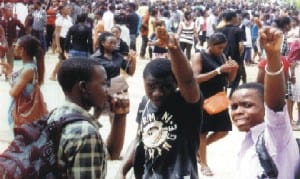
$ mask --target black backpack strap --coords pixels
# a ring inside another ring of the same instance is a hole
[[[93,125],[94,125],[91,120],[87,117],[79,113],[70,113],[72,114],[67,114],[64,116],[63,116],[59,118],[61,119],[50,122],[47,126],[48,130],[52,139],[54,143],[55,148],[56,152],[58,149],[59,141],[61,137],[62,129],[68,124],[73,123],[79,121],[87,121]]]
[[[300,151],[300,138],[296,138],[297,145],[299,149],[299,153]]]
[[[278,176],[278,170],[273,160],[267,150],[265,144],[264,136],[264,132],[262,132],[258,137],[258,138],[255,148],[256,146],[256,152],[258,156],[260,164],[264,170],[264,172],[257,178],[261,179],[267,178],[272,179],[276,179]]]

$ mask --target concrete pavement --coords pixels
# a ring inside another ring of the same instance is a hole
[[[208,162],[215,175],[212,177],[205,177],[200,175],[201,178],[226,179],[232,179],[235,166],[234,165],[235,161],[234,161],[236,150],[238,143],[236,142],[240,139],[241,135],[234,127],[234,130],[225,138],[209,146],[208,147]],[[128,77],[130,101],[131,104],[129,113],[127,119],[125,142],[123,150],[123,155],[129,144],[135,135],[137,126],[135,122],[135,117],[139,101],[144,94],[142,72],[145,65],[148,61],[146,60],[138,60],[136,74],[132,77]],[[64,101],[64,96],[57,82],[48,80],[51,72],[57,60],[57,55],[47,53],[46,58],[46,71],[45,82],[41,89],[48,106],[50,110],[59,105]],[[7,119],[7,111],[9,104],[10,98],[8,94],[9,87],[8,83],[4,81],[4,77],[2,75],[0,78],[0,151],[3,151],[7,146],[10,140],[13,138],[11,130],[8,126]],[[110,129],[110,124],[107,117],[105,115],[99,119],[103,126],[100,131],[104,139],[105,139]],[[113,178],[119,166],[120,161],[109,161],[107,178],[109,179]],[[248,81],[255,81],[257,69],[256,66],[247,66]],[[22,66],[21,61],[15,61],[15,70],[20,68]],[[299,131],[294,133],[299,137],[300,137]],[[127,178],[133,178],[131,173]]]

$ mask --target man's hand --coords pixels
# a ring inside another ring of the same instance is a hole
[[[110,98],[110,108],[113,113],[117,115],[121,115],[129,113],[130,103],[127,92],[120,92],[122,93],[117,93],[112,95]]]
[[[260,43],[261,45],[264,49],[268,57],[268,55],[270,55],[272,56],[275,52],[276,54],[280,52],[281,47],[283,39],[283,37],[282,33],[279,29],[270,27],[263,27],[265,28],[261,28],[259,32],[260,36]]]
[[[155,43],[155,45],[156,45],[163,48],[166,47],[168,47],[170,49],[177,49],[178,47],[178,43],[176,38],[174,34],[168,34],[168,33],[165,27],[161,26],[162,27],[157,27],[156,29],[157,39]]]
[[[134,60],[136,60],[136,51],[132,50],[130,50],[128,54],[128,59],[129,61]]]
[[[157,38],[156,45],[163,48],[164,46],[165,48],[168,44],[169,39],[169,35],[166,30],[165,27],[161,26],[157,26],[155,30],[156,30],[156,36]]]
[[[4,62],[0,62],[0,65],[4,66],[3,67],[3,72],[5,75],[9,75],[12,71],[12,69],[10,65],[8,63]]]

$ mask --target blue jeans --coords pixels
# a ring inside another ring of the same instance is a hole
[[[89,53],[85,51],[71,50],[69,52],[70,57],[89,57]]]

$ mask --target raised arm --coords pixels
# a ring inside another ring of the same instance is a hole
[[[193,103],[199,101],[200,97],[200,93],[198,83],[197,85],[196,81],[193,76],[193,72],[191,68],[191,66],[189,62],[184,55],[179,46],[177,41],[173,35],[171,35],[169,39],[168,49],[170,57],[173,72],[177,81],[179,89],[181,93],[181,94],[187,102]]]
[[[260,29],[260,44],[264,49],[266,53],[267,57],[267,64],[265,68],[265,77],[264,82],[265,92],[264,96],[266,104],[269,108],[275,111],[281,111],[285,103],[285,97],[284,99],[285,90],[285,86],[283,70],[283,65],[281,61],[281,57],[280,52],[283,36],[281,31],[275,28],[267,27],[263,27],[265,28]],[[276,91],[273,90],[276,89]]]

